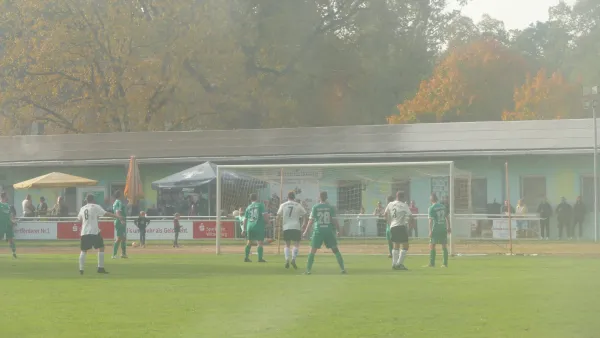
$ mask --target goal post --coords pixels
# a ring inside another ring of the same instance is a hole
[[[387,198],[400,190],[405,202],[416,201],[420,219],[426,218],[431,193],[436,193],[440,200],[448,204],[451,228],[453,225],[457,206],[466,213],[473,203],[469,192],[471,176],[469,172],[457,168],[452,160],[430,162],[341,163],[317,164],[222,165],[217,165],[216,194],[216,254],[222,253],[222,234],[224,222],[233,222],[236,210],[247,208],[250,193],[257,193],[260,201],[266,202],[268,212],[273,216],[287,197],[288,192],[294,191],[297,199],[309,213],[312,205],[316,204],[321,191],[327,191],[329,202],[337,208],[337,217],[343,237],[385,238],[385,223],[377,212],[387,204]],[[456,178],[462,178],[461,189],[467,191],[466,195],[457,195]],[[277,229],[273,225],[266,235],[274,240],[279,238]],[[450,237],[450,251],[452,251],[452,235]]]

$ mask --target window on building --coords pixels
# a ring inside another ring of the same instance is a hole
[[[592,175],[582,175],[581,178],[580,195],[584,204],[593,208],[594,200],[594,180]],[[600,207],[600,200],[598,204]],[[570,201],[571,203],[574,201]]]
[[[454,203],[455,201],[454,212],[457,213],[469,213],[470,205],[470,200],[472,200],[471,191],[469,184],[469,178],[455,178],[454,183]]]
[[[471,197],[472,201],[473,213],[479,213],[483,214],[487,213],[487,203],[488,205],[487,196],[487,178],[471,178]]]
[[[340,214],[358,214],[362,206],[362,183],[359,181],[338,181],[338,203],[337,207]]]
[[[532,210],[535,206],[539,205],[543,198],[546,197],[546,178],[543,176],[525,176],[520,178],[520,193],[521,197],[525,202],[528,207]],[[517,201],[511,201],[511,204],[516,205]]]
[[[408,203],[411,199],[410,192],[410,180],[406,179],[404,180],[395,180],[395,178],[392,182],[391,187],[391,195],[395,196],[398,191],[402,192],[403,194],[403,201]]]

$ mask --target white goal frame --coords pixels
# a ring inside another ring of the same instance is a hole
[[[455,170],[454,161],[430,161],[428,162],[405,162],[347,163],[300,164],[287,164],[243,165],[217,165],[216,174],[216,244],[216,254],[221,255],[221,221],[222,217],[221,206],[222,174],[228,170],[243,169],[277,169],[320,168],[345,168],[392,167],[429,166],[448,166],[448,172],[449,182],[448,188],[449,216],[450,228],[453,228],[455,212],[454,192]],[[449,239],[449,249],[451,255],[452,253],[452,237],[450,234]]]

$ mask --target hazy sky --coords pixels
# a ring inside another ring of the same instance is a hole
[[[504,21],[507,29],[521,29],[526,27],[531,23],[538,21],[544,21],[548,19],[548,8],[559,3],[560,0],[471,0],[471,2],[467,7],[463,8],[463,14],[473,18],[477,23],[483,14],[488,14],[497,19]],[[577,0],[565,0],[565,3],[572,4]]]

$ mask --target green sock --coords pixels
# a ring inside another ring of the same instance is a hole
[[[436,251],[437,250],[433,249],[431,250],[430,251],[430,266],[435,266],[435,263]]]
[[[389,241],[388,240],[388,244],[389,254],[392,255],[393,246],[393,242]]]
[[[126,255],[127,243],[126,241],[122,241],[121,244],[122,255]]]
[[[312,270],[312,266],[314,262],[315,258],[315,254],[311,253],[309,253],[308,258],[307,264],[306,271],[309,272]]]
[[[259,261],[263,259],[263,246],[259,246],[257,247],[258,259]]]
[[[17,253],[16,252],[16,246],[14,241],[12,241],[11,243],[10,241],[10,246],[13,254]]]
[[[343,258],[340,252],[339,251],[335,253],[335,256],[339,266],[340,266],[341,270],[344,271],[344,269],[345,271]]]
[[[113,249],[113,256],[116,256],[118,252],[119,244],[118,242],[114,242]]]
[[[448,250],[445,246],[443,249],[443,265],[448,266]]]
[[[245,250],[245,258],[248,259],[249,259],[249,257],[251,249],[251,245],[247,244],[249,245],[246,245]]]

